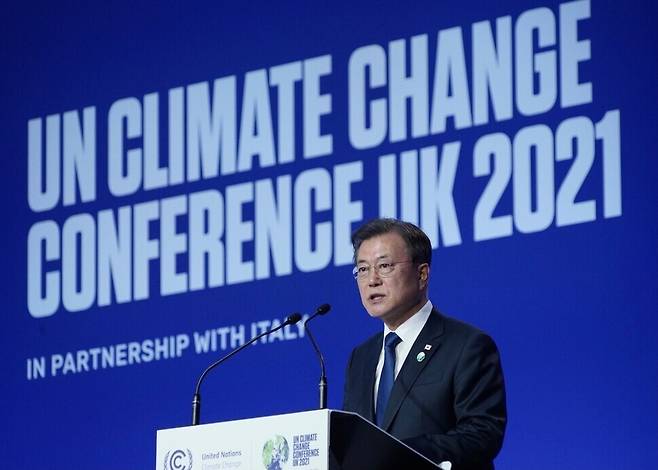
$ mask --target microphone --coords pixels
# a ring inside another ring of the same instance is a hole
[[[276,327],[262,333],[258,335],[220,359],[214,362],[203,371],[197,382],[192,403],[192,425],[198,425],[200,421],[200,413],[201,403],[200,388],[203,381],[207,374],[213,369],[231,357],[263,337],[277,331],[286,326],[296,324],[301,320],[302,316],[300,313],[293,313],[286,318],[284,322]]]
[[[320,404],[320,409],[327,409],[327,383],[325,365],[323,356],[308,326],[308,324],[311,320],[320,315],[325,315],[332,307],[328,304],[321,304],[316,310],[304,323],[304,327],[320,361],[321,367],[321,376],[319,384]]]

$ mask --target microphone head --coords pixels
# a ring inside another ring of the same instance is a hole
[[[316,308],[316,314],[320,315],[324,315],[330,311],[331,307],[329,304],[323,304]]]
[[[284,323],[288,325],[290,325],[295,324],[301,320],[302,316],[300,313],[294,312],[296,313],[293,313],[287,317]]]

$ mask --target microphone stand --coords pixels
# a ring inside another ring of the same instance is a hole
[[[315,313],[308,318],[304,323],[304,327],[320,361],[321,367],[321,375],[319,385],[320,406],[319,409],[327,409],[327,402],[328,388],[325,365],[323,356],[308,325],[309,322],[317,316],[326,314],[331,308],[329,304],[324,304],[317,308]]]

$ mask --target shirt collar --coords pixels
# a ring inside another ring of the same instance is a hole
[[[420,332],[424,326],[433,308],[432,302],[428,300],[424,306],[396,329],[395,333],[400,337],[403,342],[414,342]],[[388,333],[392,331],[384,323],[384,339]]]

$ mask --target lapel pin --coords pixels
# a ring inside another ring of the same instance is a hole
[[[422,362],[425,358],[426,354],[423,352],[418,353],[418,354],[416,358],[417,362]]]
[[[424,348],[427,351],[431,350],[432,346],[430,344],[426,344]]]

